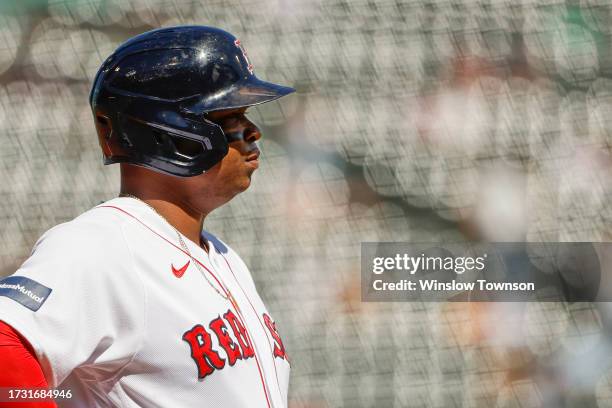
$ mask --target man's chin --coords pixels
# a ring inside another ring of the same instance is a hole
[[[238,188],[239,192],[243,192],[247,190],[250,187],[251,183],[251,174],[250,174],[247,176],[242,180],[241,181]]]

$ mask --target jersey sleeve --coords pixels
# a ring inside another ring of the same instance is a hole
[[[0,387],[22,388],[27,387],[38,387],[47,388],[48,385],[41,368],[35,356],[30,344],[18,333],[10,326],[0,320],[0,365],[3,369],[0,372]],[[55,408],[58,406],[52,401],[45,402],[39,401],[24,401],[14,403],[0,402],[0,408]]]
[[[33,347],[50,387],[56,387],[77,367],[90,379],[101,381],[110,379],[132,360],[143,342],[145,315],[145,295],[141,279],[137,274],[129,248],[125,240],[121,225],[107,225],[74,221],[52,228],[36,244],[31,255],[13,275],[0,280],[0,319],[15,328]]]

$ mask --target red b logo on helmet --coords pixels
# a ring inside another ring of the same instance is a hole
[[[247,64],[247,69],[252,76],[253,73],[253,66],[250,62],[248,58],[247,53],[240,41],[241,40],[236,39],[234,42],[234,43],[241,51],[244,57]]]

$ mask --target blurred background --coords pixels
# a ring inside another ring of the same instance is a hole
[[[251,110],[251,118],[263,128],[262,161],[249,190],[207,218],[205,227],[233,246],[249,266],[285,342],[292,365],[290,407],[612,407],[612,307],[608,304],[572,303],[363,303],[360,299],[360,242],[365,241],[457,242],[466,241],[609,241],[611,236],[612,52],[612,4],[602,0],[547,0],[433,1],[391,0],[73,0],[0,1],[0,275],[12,274],[29,254],[33,244],[44,231],[118,194],[119,167],[103,166],[87,98],[91,81],[103,59],[127,38],[153,28],[182,24],[214,25],[240,37],[260,78],[297,87],[298,94]]]

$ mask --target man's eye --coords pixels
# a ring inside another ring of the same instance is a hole
[[[240,121],[238,117],[234,116],[225,118],[222,120],[223,126],[227,126],[229,127],[237,125]]]
[[[237,113],[230,115],[216,118],[212,115],[205,115],[204,117],[205,119],[214,123],[224,128],[230,128],[236,126],[238,126],[241,122],[245,120],[249,120],[245,113]]]

